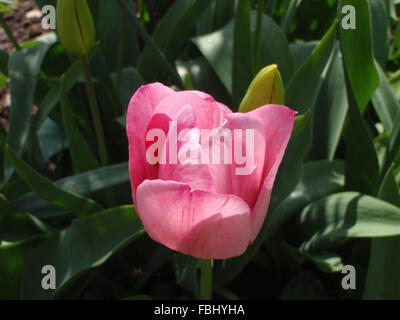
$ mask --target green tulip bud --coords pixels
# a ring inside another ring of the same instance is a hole
[[[95,42],[95,27],[92,15],[88,6],[86,0],[58,0],[57,5],[57,27],[59,38],[64,48],[72,54],[81,57],[85,57],[91,50]]]
[[[271,65],[262,69],[256,76],[251,83],[247,91],[245,96],[242,101],[239,108],[239,112],[245,113],[256,109],[262,106],[270,104],[284,105],[284,88],[282,78],[278,69],[277,65]]]

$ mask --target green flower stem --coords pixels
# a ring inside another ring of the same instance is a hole
[[[12,33],[2,14],[0,14],[0,24],[2,28],[3,28],[9,40],[13,45],[14,47],[17,51],[21,49],[21,48],[16,39]]]
[[[202,259],[199,261],[201,272],[201,300],[211,300],[212,298],[212,264],[213,264],[212,260],[208,259]]]
[[[254,50],[255,56],[254,65],[256,69],[255,72],[257,72],[259,67],[260,60],[261,42],[261,35],[262,19],[264,8],[264,0],[258,0],[258,9],[257,20],[254,45],[255,43],[255,52]]]
[[[108,159],[103,129],[100,116],[99,109],[97,101],[93,84],[91,79],[90,74],[88,63],[85,57],[82,57],[80,61],[81,61],[81,65],[82,69],[85,79],[86,85],[91,111],[92,119],[94,124],[100,156],[102,166],[108,165]]]

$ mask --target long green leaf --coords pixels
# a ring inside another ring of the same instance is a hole
[[[250,21],[251,17],[251,0],[239,0],[238,7],[236,13],[234,28],[233,55],[232,94],[234,108],[238,107],[245,94],[247,89],[255,74],[255,65],[253,51],[253,46],[251,34],[251,25]]]
[[[121,77],[119,97],[122,107],[123,105],[124,114],[125,116],[132,95],[140,86],[144,84],[144,81],[142,77],[136,69],[132,67],[128,67],[121,70]],[[115,84],[116,82],[117,74],[112,74],[112,79]]]
[[[383,0],[379,1],[371,0],[367,0],[370,7],[371,15],[371,24],[374,54],[381,67],[385,69],[386,61],[387,61],[391,32],[390,0]]]
[[[102,264],[113,254],[145,232],[136,214],[133,206],[122,206],[103,211],[86,218],[73,221],[72,225],[65,230],[27,241],[0,247],[0,277],[1,281],[0,298],[5,299],[46,299],[58,296],[64,289],[81,275],[84,271]],[[46,265],[52,265],[56,270],[56,290],[42,290],[41,283],[43,276],[42,267]]]
[[[337,22],[334,22],[317,47],[313,51],[311,55],[297,71],[289,83],[285,91],[286,93],[286,104],[301,113],[305,113],[309,107],[313,110],[324,78],[329,69],[331,59],[333,55],[333,52],[336,39],[336,28]]]
[[[380,85],[374,93],[372,97],[372,102],[376,112],[386,131],[391,133],[393,126],[396,116],[400,111],[400,104],[387,79],[385,74],[381,68],[378,68],[380,75]]]
[[[79,173],[100,167],[98,161],[93,154],[81,133],[75,121],[71,105],[68,98],[67,93],[65,82],[65,78],[64,75],[61,79],[61,107],[64,127],[66,134],[70,151],[70,153],[74,170],[75,173]]]
[[[297,71],[305,62],[310,56],[315,48],[319,45],[319,41],[311,41],[313,42],[295,43],[290,44],[290,49],[292,53],[293,57],[295,71]]]
[[[343,65],[341,57],[336,53],[329,71],[323,84],[316,104],[314,116],[314,138],[313,145],[310,151],[310,157],[313,159],[324,159],[333,160],[338,145],[341,138],[348,110],[348,106]]]
[[[210,0],[204,0],[200,1],[196,0],[180,0],[175,3],[160,22],[157,27],[152,36],[154,40],[159,46],[168,61],[174,61],[181,52],[184,46],[201,15],[209,6],[212,1]],[[145,47],[139,62],[139,69],[144,78],[149,81],[155,79],[159,73],[159,69],[158,65],[154,63],[154,54],[152,49],[149,45]]]
[[[8,70],[9,56],[5,51],[1,50],[0,51],[0,70],[4,75],[8,76]]]
[[[45,96],[39,104],[39,109],[37,113],[33,118],[32,129],[33,132],[37,132],[43,124],[55,106],[59,103],[60,99],[60,82],[53,87],[49,90]],[[69,68],[65,73],[65,79],[66,93],[78,82],[82,82],[84,81],[81,69],[81,65],[79,60],[71,64]]]
[[[297,234],[298,238],[302,240],[301,249],[306,251],[315,252],[341,245],[347,241],[354,238],[375,238],[396,236],[400,236],[400,208],[386,202],[373,197],[354,192],[344,192],[331,195],[312,203],[305,208],[299,216],[296,225],[292,228]]]
[[[290,1],[286,1],[286,5],[284,14],[281,19],[281,23],[280,23],[282,30],[286,33],[284,34],[288,33],[289,27],[291,21],[294,16],[297,9],[300,5],[302,1],[303,0],[288,0]]]
[[[75,213],[79,217],[83,217],[95,212],[102,210],[101,206],[92,200],[64,190],[57,186],[53,182],[37,173],[22,160],[18,156],[7,144],[6,149],[7,155],[11,163],[24,182],[33,190],[45,199],[55,205]]]
[[[345,135],[346,149],[346,186],[347,190],[358,191],[367,194],[374,194],[378,182],[379,174],[379,164],[375,148],[368,128],[362,116],[361,115],[351,89],[348,86],[349,108],[349,120]]]
[[[191,39],[199,49],[210,65],[218,76],[220,80],[224,85],[228,92],[232,94],[233,52],[233,37],[234,21],[231,22],[221,29],[212,33]]]
[[[118,4],[117,1],[101,0],[99,2],[98,16],[96,29],[100,43],[100,49],[104,56],[106,63],[107,69],[110,72],[114,72],[118,66],[119,53],[121,42],[123,47],[122,60],[122,66],[131,66],[136,65],[139,57],[139,42],[134,25],[123,22],[126,17],[124,12]],[[135,3],[128,1],[128,5],[134,10]]]
[[[235,9],[235,1],[229,0],[216,0],[215,11],[215,29],[219,29],[221,28],[230,21],[233,17]]]
[[[124,0],[117,0],[122,9],[127,12],[129,19],[136,29],[136,31],[142,39],[149,47],[153,53],[155,58],[155,61],[167,71],[179,85],[183,86],[179,75],[174,67],[167,59],[156,43],[146,31],[140,24],[135,14],[127,4]]]
[[[261,50],[260,61],[261,67],[273,64],[277,64],[283,80],[284,84],[288,84],[295,71],[294,60],[288,41],[282,30],[272,18],[264,14],[262,17],[262,23],[261,32],[262,36],[261,43]],[[255,30],[256,12],[252,10],[252,30]]]
[[[76,175],[54,182],[55,185],[64,190],[76,194],[85,195],[111,187],[129,182],[129,172],[127,163],[120,164],[104,167]],[[10,213],[28,211],[38,211],[37,217],[45,217],[44,213],[49,206],[52,206],[48,202],[41,197],[38,193],[31,192],[21,196],[10,203],[9,210]]]
[[[384,176],[389,169],[392,163],[393,163],[397,166],[399,164],[400,160],[400,113],[399,111],[394,121],[394,126],[391,134],[388,151],[385,157],[385,162],[382,171],[382,173]]]
[[[192,40],[202,53],[221,81],[229,93],[233,94],[232,87],[233,61],[234,40],[233,42],[235,19],[221,29],[209,34],[194,38]],[[281,29],[270,17],[263,15],[262,20],[262,30],[261,49],[260,62],[263,67],[272,64],[277,64],[282,75],[284,82],[287,83],[292,76],[294,71],[294,67],[293,56],[287,41]],[[251,11],[251,30],[255,30],[257,12]]]
[[[338,161],[317,161],[315,162],[306,162],[303,167],[303,174],[295,189],[291,193],[278,207],[277,209],[270,214],[267,226],[267,237],[277,230],[279,226],[290,218],[294,214],[310,203],[330,194],[338,191],[344,187],[344,162]]]
[[[376,239],[372,239],[369,267],[363,297],[365,299],[380,299],[384,300],[393,299],[400,299],[400,276],[399,272],[400,266],[400,256],[398,253],[400,250],[400,237],[390,237],[392,238]],[[385,177],[383,181],[378,195],[380,199],[390,202],[399,207],[400,207],[400,195],[399,190],[394,179],[393,170],[393,165]]]
[[[187,61],[176,61],[177,68],[183,80],[190,78],[193,86],[196,90],[200,90],[208,93],[213,96],[216,100],[224,103],[229,106],[230,97],[226,89],[217,76],[207,61],[204,57],[199,57],[199,58]]]
[[[47,37],[47,42],[43,42],[24,50],[19,51],[10,56],[9,63],[10,91],[11,101],[9,129],[7,137],[7,142],[15,151],[19,155],[21,154],[29,133],[31,118],[31,112],[33,104],[33,98],[36,86],[36,76],[38,75],[43,58],[50,47],[56,40],[54,33]],[[8,178],[10,173],[6,172]],[[8,166],[6,160],[5,165]]]
[[[350,83],[353,90],[356,102],[361,113],[364,112],[368,102],[376,89],[379,85],[379,74],[375,66],[371,36],[370,15],[370,10],[367,0],[339,0],[338,5],[338,16],[341,22],[342,15],[341,10],[344,6],[349,5],[355,7],[356,17],[356,28],[347,30],[342,27],[339,30],[341,47],[344,58],[345,66]]]

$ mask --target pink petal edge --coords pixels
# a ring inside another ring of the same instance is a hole
[[[208,259],[227,259],[241,255],[247,248],[250,242],[251,236],[250,209],[244,201],[233,195],[222,195],[200,190],[191,191],[189,185],[173,181],[153,180],[146,180],[137,188],[137,210],[145,228],[151,238],[172,249],[197,258]]]

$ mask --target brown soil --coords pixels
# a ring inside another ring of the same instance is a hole
[[[34,38],[42,34],[44,30],[41,27],[41,18],[42,14],[33,0],[16,0],[23,5],[19,7],[10,6],[13,12],[4,16],[4,17],[14,36],[20,44],[26,41]],[[13,46],[9,41],[3,29],[0,27],[0,49],[5,51],[9,53],[13,50]]]
[[[19,44],[21,44],[26,41],[33,39],[43,34],[48,31],[42,29],[41,24],[41,18],[42,14],[33,0],[14,0],[22,4],[20,7],[12,6],[9,7],[14,11],[12,13],[4,15],[5,20]],[[7,83],[0,91],[0,125],[7,133],[8,127],[8,122],[10,101],[9,84]],[[12,52],[14,48],[3,29],[0,26],[0,49],[8,53],[8,54]]]

